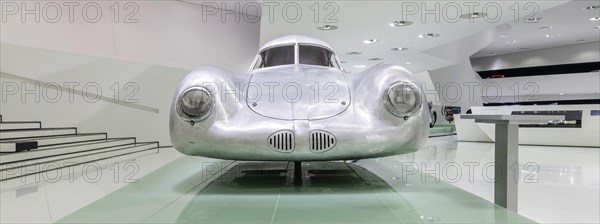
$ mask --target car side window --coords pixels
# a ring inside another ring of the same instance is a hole
[[[257,57],[257,59],[254,65],[253,69],[255,69],[262,68],[264,65],[264,61],[262,55],[263,54],[259,54]]]
[[[295,55],[294,50],[294,45],[286,46],[275,47],[267,49],[260,53],[253,69],[260,68],[270,67],[282,65],[294,64],[294,59]]]
[[[331,58],[333,54],[328,50],[324,48],[318,46],[304,45],[299,45],[299,64],[316,65],[330,67],[336,67],[332,63]]]
[[[330,59],[330,67],[332,67],[337,68],[341,70],[341,67],[334,54],[331,54]]]

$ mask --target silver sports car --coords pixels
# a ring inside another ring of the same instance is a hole
[[[248,72],[244,74],[233,74],[225,70],[208,67],[196,69],[183,79],[173,100],[170,118],[170,135],[175,148],[183,154],[235,160],[268,161],[272,160],[287,161],[351,160],[386,156],[414,152],[425,144],[429,132],[430,110],[420,87],[411,73],[398,65],[380,63],[360,73],[351,74],[344,71],[337,56],[328,44],[317,39],[303,36],[285,36],[268,42],[261,48]]]

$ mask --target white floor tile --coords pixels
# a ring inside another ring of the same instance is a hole
[[[521,168],[519,190],[519,213],[535,221],[545,223],[600,223],[600,189],[599,185],[600,173],[600,148],[538,146],[520,145],[519,162]],[[493,201],[493,183],[486,181],[482,167],[494,161],[494,143],[458,142],[455,136],[431,138],[427,147],[417,152],[414,156],[408,155],[401,155],[394,158],[400,161],[414,163],[424,167],[427,173],[431,173],[452,184],[490,201]],[[455,169],[448,168],[444,170],[444,166],[452,167],[448,164],[459,165],[462,171],[461,178],[454,182],[456,175]],[[472,182],[466,171],[470,169],[464,163],[475,163],[479,165],[472,174]],[[493,177],[493,169],[489,169],[488,177]],[[532,165],[524,170],[523,164]],[[438,165],[439,172],[433,172]]]

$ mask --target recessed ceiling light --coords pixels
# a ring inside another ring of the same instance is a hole
[[[409,61],[405,62],[406,65],[410,65],[414,63],[415,62]]]
[[[582,39],[581,39],[579,40],[578,40],[575,42],[582,43],[586,41]]]
[[[408,48],[402,47],[396,47],[394,48],[389,49],[392,51],[404,51],[408,50]]]
[[[492,55],[496,55],[498,53],[494,52],[491,52],[488,54]]]
[[[563,93],[559,93],[560,96],[561,94],[561,96],[565,94]]]
[[[384,59],[380,58],[371,58],[368,60],[373,61],[380,61]]]
[[[419,38],[436,38],[440,36],[440,34],[434,33],[430,33],[426,34],[423,34],[419,35]]]
[[[376,39],[366,39],[368,40],[364,40],[363,43],[368,44],[370,44],[378,42],[378,40]]]
[[[545,37],[550,38],[556,37],[560,35],[558,34],[546,34]]]
[[[541,26],[543,27],[540,27],[537,29],[546,30],[554,28],[551,26]]]
[[[413,24],[413,22],[409,21],[393,21],[388,24],[391,27],[399,27],[408,26]]]
[[[508,34],[503,34],[499,36],[502,38],[511,36]]]
[[[533,22],[538,22],[544,18],[541,17],[531,17],[527,19],[528,21]]]
[[[360,64],[362,65],[356,65],[353,67],[360,68],[364,68],[367,66]]]
[[[487,14],[482,12],[472,12],[474,13],[469,13],[461,15],[460,18],[467,19],[483,18],[483,17],[487,16]]]
[[[593,17],[588,20],[592,21],[599,21],[600,19],[600,17]]]
[[[523,51],[528,50],[530,50],[530,48],[520,48],[519,50]]]
[[[596,6],[598,5],[594,6],[589,6],[584,8],[584,10],[591,10],[600,9],[600,6]]]
[[[510,44],[515,44],[519,42],[516,40],[510,40],[505,43]]]
[[[326,31],[330,31],[338,29],[338,27],[334,25],[320,25],[316,27],[319,30]]]
[[[363,53],[359,52],[349,52],[345,54],[349,55],[360,55]]]

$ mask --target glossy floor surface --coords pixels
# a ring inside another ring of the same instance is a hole
[[[293,163],[281,162],[245,162],[223,161],[197,157],[182,156],[172,149],[163,149],[160,153],[126,161],[112,161],[119,166],[106,166],[102,169],[56,179],[51,175],[43,175],[37,179],[13,180],[1,183],[1,222],[118,223],[330,223],[508,223],[553,222],[557,223],[598,222],[599,181],[599,150],[595,148],[521,146],[519,171],[521,175],[519,197],[519,215],[508,211],[489,202],[493,197],[493,170],[486,166],[493,161],[493,144],[457,142],[454,136],[430,138],[428,146],[417,153],[355,162],[307,162],[302,165],[303,185],[293,185]]]

